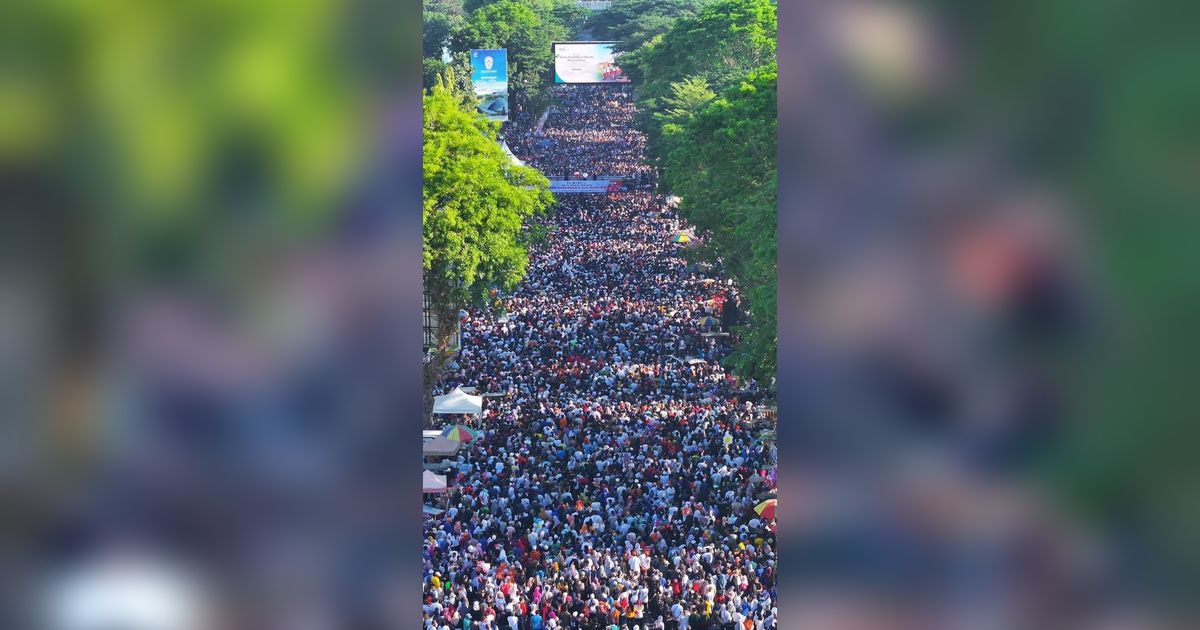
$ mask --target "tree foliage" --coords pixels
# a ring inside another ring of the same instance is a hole
[[[671,96],[674,83],[693,77],[703,79],[712,90],[718,93],[738,84],[751,70],[762,66],[774,59],[776,47],[776,16],[774,3],[769,0],[719,0],[703,5],[696,15],[677,19],[667,32],[653,38],[637,49],[622,55],[622,66],[638,85],[638,102],[641,115],[640,123],[649,135],[648,154],[650,160],[661,167],[663,148],[660,126],[653,117],[666,107],[663,98]]]
[[[423,11],[426,13],[441,13],[446,15],[460,18],[464,17],[468,11],[463,0],[423,0]]]
[[[717,95],[710,89],[706,80],[701,77],[691,77],[682,81],[671,83],[671,93],[663,98],[663,111],[654,113],[654,118],[664,124],[673,123],[679,125],[688,123],[709,104]]]
[[[496,0],[490,2],[467,4],[468,9],[475,5],[455,40],[459,50],[465,51],[474,48],[504,48],[508,50],[509,80],[510,89],[520,94],[534,106],[539,104],[549,79],[553,60],[551,46],[554,41],[568,40],[582,22],[587,12],[568,0]]]
[[[216,0],[181,0],[169,3],[125,2],[82,3],[68,2],[8,3],[3,39],[14,63],[5,63],[0,131],[8,163],[27,160],[79,202],[70,202],[80,216],[103,216],[104,236],[119,241],[120,263],[153,273],[188,274],[217,265],[209,252],[229,247],[231,234],[247,234],[246,226],[284,238],[306,238],[317,234],[340,214],[372,139],[366,112],[378,93],[390,90],[405,72],[396,42],[413,41],[418,25],[385,19],[363,24],[360,15],[330,1],[233,3]]]
[[[721,259],[727,272],[739,283],[750,322],[739,329],[740,343],[727,362],[736,373],[757,378],[774,376],[776,365],[776,85],[776,4],[768,0],[716,0],[712,2],[617,0],[611,11],[592,20],[597,33],[623,40],[622,64],[636,84],[639,109],[637,123],[648,135],[648,159],[661,169],[660,185],[681,198],[680,211],[705,234],[703,255]]]
[[[423,102],[423,282],[433,314],[439,323],[437,343],[423,373],[427,407],[434,382],[450,354],[449,345],[455,328],[447,323],[456,321],[460,309],[483,302],[491,286],[510,291],[523,278],[528,261],[529,234],[524,228],[525,220],[544,211],[553,201],[548,180],[535,169],[514,165],[496,141],[498,125],[475,114],[439,78]]]
[[[453,44],[453,39],[464,22],[462,17],[436,11],[427,11],[423,14],[422,49],[423,57],[427,59],[441,59],[443,46],[448,48]]]
[[[617,50],[626,51],[635,50],[656,36],[667,32],[675,21],[681,18],[694,16],[705,0],[615,0],[609,9],[596,13],[589,21],[589,27],[598,39],[618,41]]]
[[[680,211],[707,235],[706,246],[723,260],[726,269],[742,286],[751,323],[742,329],[742,342],[729,361],[738,373],[760,378],[773,375],[776,367],[776,118],[776,67],[773,62],[751,72],[738,86],[728,89],[717,100],[695,100],[711,94],[701,80],[693,79],[675,85],[674,94],[688,96],[685,101],[706,103],[697,112],[682,108],[669,109],[671,121],[663,125],[667,148],[663,176],[664,184],[681,197]],[[682,97],[673,95],[666,100],[678,103]]]
[[[438,59],[423,58],[423,85],[426,92],[432,90],[439,80],[443,81],[444,85],[462,104],[470,109],[474,107],[475,99],[471,77],[471,67],[468,53],[453,53],[450,64],[445,63]]]
[[[514,165],[496,142],[496,125],[463,108],[448,88],[439,81],[424,99],[423,184],[423,260],[427,283],[456,287],[448,294],[455,308],[478,302],[492,285],[511,290],[523,276],[528,259],[522,232],[524,220],[544,210],[553,202],[546,178],[534,169]]]

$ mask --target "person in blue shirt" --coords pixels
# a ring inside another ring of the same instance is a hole
[[[535,611],[531,619],[531,630],[543,630],[544,624],[542,616]]]

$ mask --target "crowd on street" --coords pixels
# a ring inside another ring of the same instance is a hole
[[[723,305],[737,303],[737,289],[713,268],[688,264],[673,236],[688,227],[661,195],[642,189],[627,193],[562,195],[548,222],[548,240],[533,251],[527,277],[514,294],[464,317],[462,349],[446,372],[440,392],[461,385],[504,395],[489,399],[476,437],[451,473],[445,512],[425,519],[423,611],[426,629],[544,630],[552,628],[646,629],[776,629],[776,525],[772,513],[755,509],[775,497],[774,426],[759,404],[766,391],[755,382],[737,382],[717,361],[730,352],[731,337],[719,333]],[[632,92],[618,86],[568,86],[558,89],[559,105],[546,123],[545,136],[554,142],[541,148],[527,126],[533,117],[516,120],[506,136],[518,155],[548,172],[645,172],[639,161],[645,140],[632,129]]]
[[[556,87],[552,92],[553,105],[541,132],[537,131],[529,115],[517,119],[505,136],[515,154],[550,177],[569,179],[585,179],[598,176],[617,176],[631,179],[651,177],[653,171],[643,160],[646,143],[645,135],[632,126],[636,111],[632,87],[613,85],[569,85]]]

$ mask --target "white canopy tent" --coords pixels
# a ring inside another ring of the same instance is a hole
[[[482,397],[468,394],[457,388],[444,395],[434,397],[433,414],[467,414],[480,415],[482,411]]]
[[[439,475],[427,470],[423,472],[423,493],[445,493],[447,489],[446,475]]]
[[[501,148],[510,159],[512,163],[518,166],[525,166],[526,164],[515,155],[511,150],[508,145],[506,141],[501,141]]]

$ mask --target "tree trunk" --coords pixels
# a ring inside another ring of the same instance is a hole
[[[461,307],[452,297],[452,293],[437,280],[431,281],[427,273],[425,279],[429,300],[430,308],[437,321],[434,346],[431,350],[429,360],[423,364],[423,403],[424,423],[428,424],[432,416],[434,390],[441,378],[446,366],[454,356],[455,350],[451,347],[457,328],[458,313]]]

